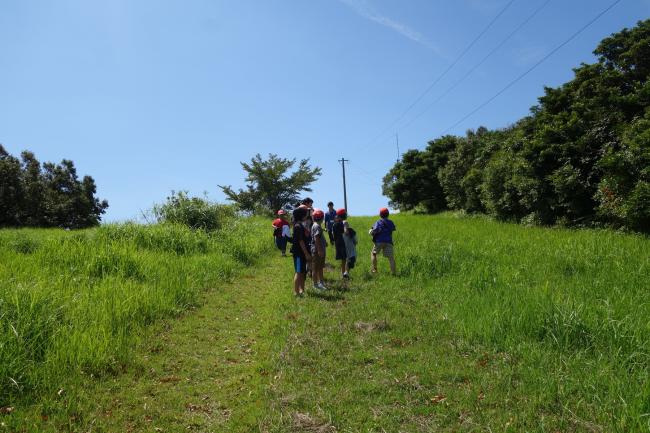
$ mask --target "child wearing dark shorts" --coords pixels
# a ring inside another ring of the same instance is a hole
[[[295,295],[300,296],[304,295],[307,266],[308,261],[311,261],[311,256],[307,244],[307,240],[310,236],[310,232],[305,226],[305,221],[308,215],[307,209],[299,208],[293,211],[293,242],[291,250],[293,256],[294,268],[294,287]]]
[[[336,254],[335,259],[341,261],[341,273],[343,278],[345,279],[349,278],[347,264],[347,252],[344,238],[345,228],[344,222],[347,218],[347,213],[345,209],[337,209],[335,221],[332,227],[332,232],[334,239],[334,243]]]

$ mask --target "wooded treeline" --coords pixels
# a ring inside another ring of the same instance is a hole
[[[85,176],[79,181],[74,163],[65,159],[59,164],[48,162],[41,164],[31,151],[22,151],[20,159],[9,154],[4,147],[0,144],[0,227],[49,227],[82,228],[98,225],[109,203],[95,197],[96,187],[93,177]]]
[[[467,132],[466,136],[446,136],[430,141],[425,150],[408,150],[383,179],[384,192],[395,206],[403,210],[418,209],[428,212],[437,212],[449,209],[488,214],[504,220],[512,220],[535,224],[550,224],[622,227],[645,232],[650,232],[650,42],[650,20],[644,20],[632,29],[625,29],[603,40],[594,52],[598,60],[595,64],[583,64],[574,70],[574,79],[558,88],[547,88],[529,115],[506,129],[490,130],[483,127]]]

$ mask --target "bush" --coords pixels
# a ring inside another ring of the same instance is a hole
[[[201,229],[209,231],[218,229],[223,225],[224,221],[233,218],[236,213],[233,207],[210,202],[207,198],[189,197],[185,191],[175,192],[172,191],[172,195],[168,197],[166,202],[160,205],[154,206],[153,213],[158,223],[168,223],[181,224],[194,229]]]
[[[634,229],[642,231],[648,231],[650,227],[650,182],[639,181],[628,198],[625,207],[628,226]]]

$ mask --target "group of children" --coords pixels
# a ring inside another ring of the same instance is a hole
[[[349,279],[349,273],[356,265],[356,246],[358,242],[356,231],[348,224],[346,209],[334,210],[334,204],[329,202],[327,211],[313,208],[313,200],[306,198],[292,211],[292,232],[289,228],[288,213],[282,209],[277,212],[278,218],[273,221],[275,244],[285,257],[287,244],[292,243],[290,251],[292,253],[295,273],[294,280],[294,291],[297,296],[303,296],[305,289],[306,276],[311,275],[315,290],[327,290],[324,281],[324,269],[328,243],[323,230],[323,222],[331,244],[335,246],[335,258],[341,262],[340,268],[342,279]],[[372,273],[377,272],[377,255],[380,251],[389,261],[392,274],[396,273],[393,249],[392,232],[396,229],[394,223],[388,218],[389,212],[387,208],[381,208],[380,218],[368,232],[373,238],[373,248],[371,253]]]

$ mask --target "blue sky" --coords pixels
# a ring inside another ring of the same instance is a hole
[[[373,142],[441,73],[510,0],[197,0],[177,1],[77,0],[45,1],[5,0],[0,3],[0,142],[13,154],[29,148],[42,161],[74,160],[81,175],[90,174],[97,180],[99,197],[110,200],[106,221],[135,218],[174,189],[201,195],[206,190],[212,199],[223,200],[218,184],[244,185],[240,163],[257,153],[309,159],[324,170],[311,195],[321,207],[329,198],[342,205],[341,170],[338,158],[348,158],[348,200],[351,214],[372,214],[388,200],[381,195],[380,179],[396,159],[395,134],[398,130],[401,150],[422,147],[532,65],[608,5],[612,0],[553,0],[472,75],[442,99],[438,97],[546,0],[516,0],[458,64],[399,122]],[[494,102],[450,131],[459,134],[476,126],[503,127],[527,114],[547,86],[556,86],[572,78],[572,67],[593,60],[592,50],[603,37],[650,16],[650,0],[624,0],[599,21]],[[415,121],[410,120],[430,104],[430,108]]]

